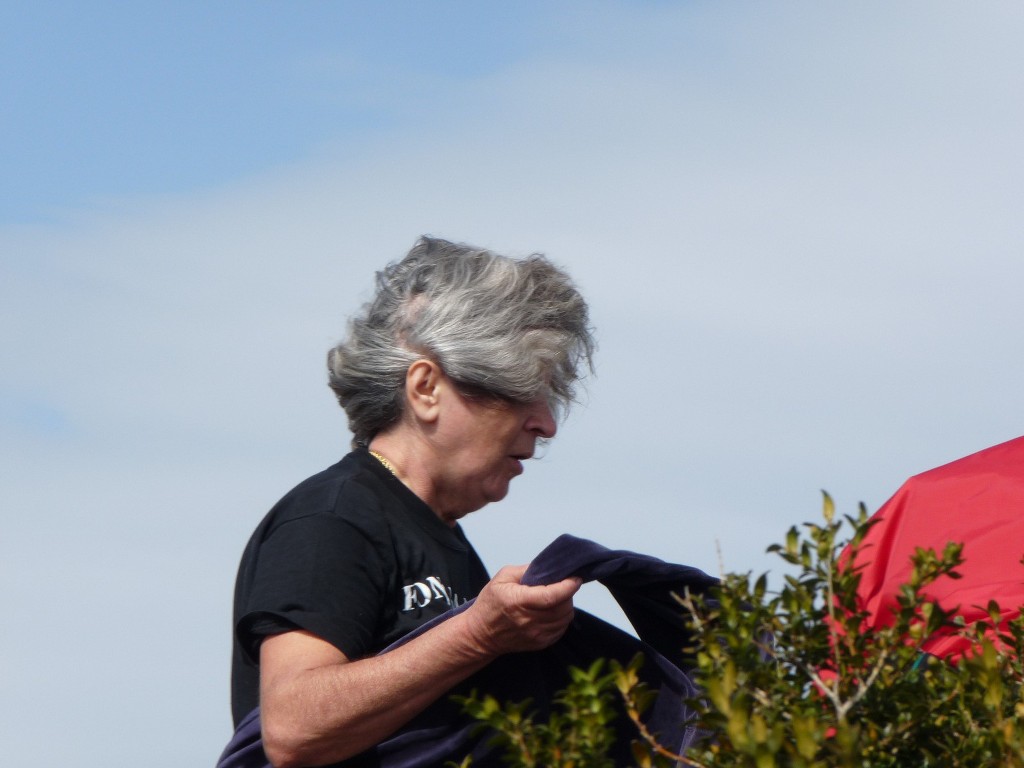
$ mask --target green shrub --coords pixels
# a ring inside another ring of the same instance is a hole
[[[999,630],[996,601],[988,605],[991,621],[968,626],[924,597],[923,590],[940,576],[958,577],[962,546],[951,542],[942,553],[921,549],[914,555],[912,576],[897,597],[898,605],[891,626],[864,631],[865,614],[856,597],[860,575],[839,555],[847,544],[856,550],[871,524],[862,506],[857,516],[836,520],[833,503],[825,494],[823,523],[790,529],[783,543],[768,548],[788,565],[781,589],[771,591],[766,575],[728,574],[708,602],[680,594],[680,608],[689,618],[693,634],[694,676],[706,695],[694,704],[699,725],[715,736],[683,755],[673,756],[646,733],[634,746],[635,763],[642,768],[680,764],[721,768],[781,768],[927,766],[959,767],[998,766],[1024,768],[1024,620],[1019,618]],[[546,723],[533,723],[528,704],[501,704],[493,700],[466,701],[467,711],[496,730],[510,767],[604,768],[603,756],[614,735],[612,718],[614,689],[623,696],[629,716],[637,722],[649,693],[637,682],[636,663],[624,668],[614,664],[574,672],[572,685],[560,697],[562,708]],[[938,631],[954,631],[972,638],[975,650],[955,665],[932,659],[920,651],[925,640]],[[847,540],[839,536],[848,527],[851,533]]]
[[[598,660],[586,670],[572,668],[570,684],[555,698],[553,711],[547,723],[537,723],[534,715],[529,712],[530,701],[502,704],[492,696],[459,698],[468,714],[494,730],[497,743],[503,750],[508,765],[522,768],[617,768],[606,756],[614,736],[612,722],[614,718],[615,678],[621,667],[606,673],[604,661]],[[461,765],[469,766],[471,761],[467,758]]]

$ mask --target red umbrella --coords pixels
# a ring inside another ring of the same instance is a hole
[[[890,623],[900,585],[909,581],[915,547],[930,548],[940,553],[948,542],[963,543],[963,564],[958,568],[962,579],[941,578],[923,591],[946,610],[955,609],[968,623],[989,619],[987,604],[994,599],[1000,604],[1003,621],[1016,617],[1024,604],[1024,488],[1024,437],[1017,438],[910,478],[871,518],[878,521],[870,530],[855,560],[863,568],[859,591],[872,618],[868,626],[883,626]],[[969,640],[942,632],[925,643],[924,650],[938,657],[957,659],[970,645]]]

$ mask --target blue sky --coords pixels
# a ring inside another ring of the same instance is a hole
[[[7,222],[34,221],[53,216],[53,209],[97,198],[175,194],[245,176],[306,157],[311,149],[326,142],[336,145],[372,133],[391,131],[436,105],[425,91],[484,77],[533,55],[555,50],[576,24],[588,24],[585,8],[568,6],[554,13],[537,3],[490,7],[468,2],[449,2],[438,7],[412,2],[389,3],[386,7],[352,3],[58,3],[8,3],[0,14],[5,29],[2,59],[4,103],[8,105],[0,139],[18,171],[19,184],[9,186],[1,209]]]
[[[0,570],[11,629],[0,635],[0,739],[10,763],[78,766],[211,764],[229,735],[228,670],[231,589],[238,555],[258,519],[292,485],[340,457],[349,441],[344,420],[325,385],[324,356],[371,287],[373,273],[427,232],[519,255],[541,250],[570,271],[590,301],[599,342],[596,377],[542,460],[530,464],[506,501],[471,516],[464,527],[491,569],[528,559],[562,531],[704,568],[760,571],[776,565],[763,551],[792,525],[818,517],[822,487],[844,512],[879,507],[906,477],[1021,434],[1024,151],[1024,11],[1018,3],[615,2],[546,4],[392,3],[383,10],[355,3],[6,3],[0,10],[0,149],[6,181],[0,201],[0,511]],[[600,591],[584,590],[580,604],[621,622]]]

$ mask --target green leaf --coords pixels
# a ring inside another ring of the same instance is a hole
[[[823,516],[826,522],[830,523],[833,521],[835,513],[835,506],[831,496],[824,490],[822,491],[823,497]]]

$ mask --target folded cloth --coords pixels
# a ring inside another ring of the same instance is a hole
[[[635,637],[579,609],[560,641],[541,651],[504,655],[456,687],[375,748],[337,765],[347,768],[426,768],[459,761],[471,754],[476,768],[502,764],[488,733],[463,713],[451,695],[491,695],[504,703],[530,699],[539,717],[547,717],[555,695],[569,683],[569,667],[586,668],[599,657],[627,663],[639,652],[645,657],[639,676],[656,694],[653,705],[645,715],[645,726],[667,748],[680,753],[701,735],[690,723],[692,714],[686,702],[699,694],[688,674],[684,648],[689,645],[682,608],[674,596],[685,591],[701,595],[718,582],[698,569],[623,550],[612,550],[593,542],[563,534],[536,556],[522,579],[525,585],[550,584],[571,576],[602,583],[614,597],[640,636]],[[217,763],[217,768],[265,768],[269,765],[262,749],[258,707],[242,720]],[[617,736],[612,755],[617,765],[632,762],[630,743],[636,735],[633,725],[621,717],[616,721]],[[411,632],[383,652],[389,651],[472,605],[472,600]]]

